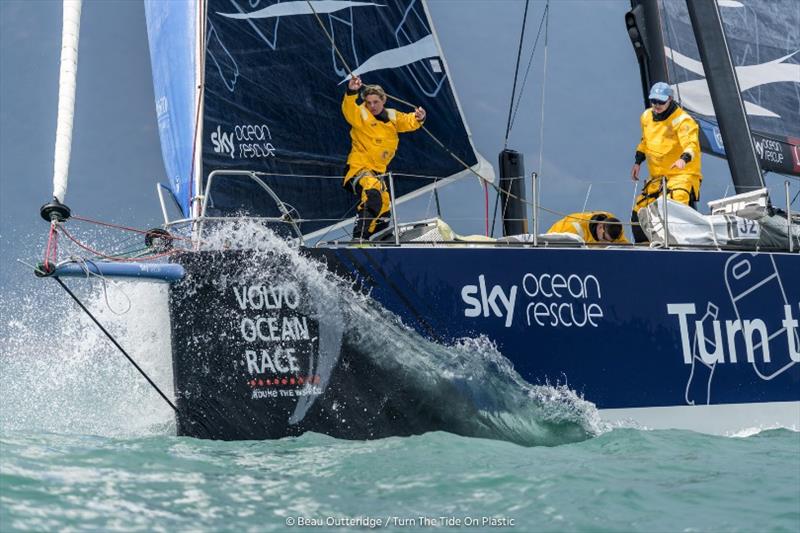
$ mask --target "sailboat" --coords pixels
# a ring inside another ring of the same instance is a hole
[[[760,35],[755,44],[751,34],[777,20],[790,31],[800,26],[798,7],[792,2],[746,5],[742,2],[634,0],[625,21],[641,68],[643,89],[659,79],[672,83],[684,105],[702,124],[704,150],[728,156],[738,195],[715,204],[708,245],[689,242],[681,230],[680,208],[663,199],[653,205],[649,230],[662,247],[592,247],[537,234],[536,219],[528,234],[518,159],[511,153],[500,155],[507,236],[500,240],[462,238],[440,219],[394,225],[368,243],[325,240],[332,230],[353,221],[354,197],[341,187],[348,136],[331,132],[341,126],[340,99],[350,75],[365,75],[401,98],[438,112],[424,134],[405,139],[387,178],[397,202],[428,194],[455,180],[473,176],[497,188],[493,167],[475,149],[424,0],[240,2],[235,0],[145,2],[162,152],[169,182],[159,188],[166,226],[147,235],[154,255],[170,259],[143,263],[96,261],[45,264],[41,273],[59,278],[89,273],[169,282],[177,434],[214,439],[267,439],[315,431],[342,438],[363,439],[441,430],[467,435],[492,436],[485,413],[497,407],[488,399],[495,385],[431,368],[422,381],[412,367],[453,356],[451,348],[464,339],[484,339],[500,357],[490,363],[513,377],[505,386],[524,388],[544,383],[564,383],[596,405],[604,419],[655,428],[681,428],[717,433],[777,425],[800,428],[800,243],[792,214],[775,209],[764,188],[762,169],[800,176],[797,57]],[[768,63],[782,72],[767,86],[753,85],[744,61],[741,42],[770,52]],[[56,233],[69,217],[57,187],[56,198],[42,209]],[[364,299],[356,307],[322,295],[333,287],[349,288]],[[412,363],[402,359],[399,343],[422,355]],[[183,216],[169,220],[165,203],[175,203]],[[266,239],[251,226],[255,221],[279,237]],[[749,17],[745,24],[733,12],[740,3]],[[761,233],[778,236],[762,242]]]

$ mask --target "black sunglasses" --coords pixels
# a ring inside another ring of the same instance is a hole
[[[663,105],[667,103],[666,99],[665,101],[655,99],[651,99],[649,100],[652,105]]]

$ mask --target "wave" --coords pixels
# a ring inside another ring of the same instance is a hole
[[[374,366],[403,380],[430,416],[443,422],[445,430],[467,436],[506,440],[525,445],[553,445],[587,439],[604,431],[596,408],[565,385],[533,385],[526,382],[487,337],[461,338],[448,345],[439,344],[413,331],[348,280],[337,277],[317,261],[302,254],[294,243],[284,240],[254,220],[219,228],[203,236],[201,250],[246,249],[252,252],[248,276],[263,275],[264,259],[279,256],[288,263],[287,269],[314,298],[313,308],[305,310],[319,319],[340,321],[345,345]],[[87,317],[64,295],[40,281],[24,303],[0,301],[0,308],[17,308],[4,325],[9,339],[0,350],[0,384],[6,405],[0,414],[0,427],[14,432],[22,429],[115,436],[175,434],[173,412]],[[166,285],[153,283],[69,280],[70,287],[78,288],[89,308],[169,397],[173,397],[168,292]],[[219,283],[237,282],[221,274]]]

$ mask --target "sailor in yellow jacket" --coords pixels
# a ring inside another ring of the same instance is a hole
[[[655,201],[662,193],[662,177],[666,177],[667,195],[673,200],[694,207],[699,198],[702,177],[701,170],[701,156],[698,123],[673,100],[672,88],[664,82],[657,82],[651,89],[649,96],[652,107],[641,115],[642,138],[636,150],[635,161],[631,175],[633,181],[638,181],[641,163],[646,159],[650,176],[634,205],[632,218],[634,239],[638,242],[648,241],[638,224],[638,211]]]
[[[622,224],[613,214],[603,211],[591,211],[593,212],[573,213],[559,220],[551,226],[547,233],[570,233],[580,236],[587,244],[604,243],[628,243],[623,231]]]
[[[365,87],[362,96],[364,103],[357,105],[358,92],[362,87],[362,80],[354,75],[350,80],[342,104],[342,113],[351,127],[352,148],[347,160],[348,166],[343,185],[358,197],[358,218],[353,231],[353,238],[358,240],[367,239],[376,232],[388,227],[388,216],[390,209],[390,197],[381,175],[385,173],[398,148],[399,142],[398,133],[410,132],[420,128],[425,119],[426,114],[423,108],[419,107],[412,113],[403,113],[384,107],[387,97],[381,86],[374,85]]]

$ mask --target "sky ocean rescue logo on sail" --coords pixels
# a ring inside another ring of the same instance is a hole
[[[580,276],[576,274],[525,273],[521,281],[521,293],[518,285],[512,285],[507,292],[501,285],[488,286],[485,274],[478,275],[478,285],[464,285],[461,290],[461,299],[468,306],[464,311],[465,317],[491,319],[495,317],[503,319],[505,328],[511,327],[514,321],[515,308],[518,295],[529,300],[525,305],[525,321],[528,327],[597,327],[604,314],[600,302],[602,298],[599,280],[593,275]]]
[[[211,132],[210,139],[215,153],[227,155],[235,159],[259,159],[275,157],[275,148],[271,141],[272,137],[269,127],[265,124],[245,124],[233,126],[233,131],[223,131],[222,126],[218,125],[215,131]]]

